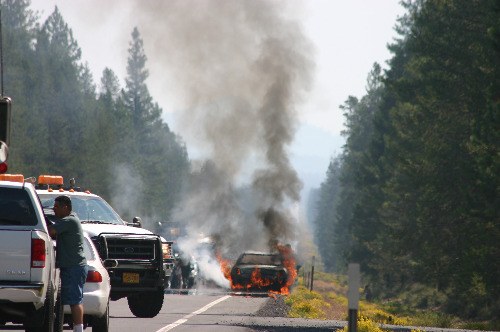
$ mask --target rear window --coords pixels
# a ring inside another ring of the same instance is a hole
[[[33,226],[38,224],[36,214],[29,196],[25,190],[17,188],[0,188],[0,225],[19,226]]]

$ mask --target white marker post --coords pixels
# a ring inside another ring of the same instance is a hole
[[[360,276],[360,265],[357,263],[350,263],[348,266],[348,332],[357,332],[357,314],[359,306],[359,298]]]

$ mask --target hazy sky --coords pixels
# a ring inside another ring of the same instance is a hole
[[[394,29],[397,17],[403,15],[404,11],[397,0],[287,0],[288,4],[292,3],[296,10],[292,12],[294,18],[301,22],[305,33],[310,39],[314,46],[316,69],[312,90],[306,101],[299,106],[301,123],[291,150],[291,160],[307,187],[313,186],[317,187],[323,181],[331,156],[340,152],[343,141],[340,135],[344,118],[339,107],[350,94],[361,98],[365,92],[366,78],[374,62],[378,62],[385,67],[385,61],[391,58],[386,46],[396,36]],[[129,45],[132,30],[136,25],[140,32],[145,30],[135,19],[129,3],[133,0],[108,0],[104,1],[80,0],[32,0],[32,9],[39,10],[43,21],[57,5],[82,50],[82,60],[88,63],[94,75],[94,80],[98,84],[105,66],[111,68],[124,83]],[[166,87],[163,78],[164,73],[157,71],[147,63],[150,74],[147,84],[151,94],[164,111],[164,119],[174,131],[183,136],[176,126],[175,117],[171,115],[177,107]],[[152,49],[147,36],[143,35],[145,52],[149,59],[154,56],[147,51]]]

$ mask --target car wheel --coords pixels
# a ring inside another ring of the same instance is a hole
[[[127,296],[128,304],[131,311],[136,317],[145,318],[151,318],[156,316],[160,311],[163,305],[164,297],[164,289],[160,288],[157,292],[145,292]]]
[[[39,309],[43,312],[42,319],[42,324],[39,326],[33,326],[25,325],[25,332],[51,332],[54,330],[55,316],[56,315],[53,295],[54,295],[53,288],[50,281],[47,289],[45,302],[43,308]]]
[[[57,296],[54,310],[55,314],[54,328],[53,331],[56,332],[61,332],[63,331],[64,319],[64,307],[62,303],[61,292],[61,284],[59,283],[58,293]]]
[[[92,321],[92,331],[95,332],[108,332],[109,328],[109,302],[108,302],[105,313],[103,316],[99,317],[95,317]]]

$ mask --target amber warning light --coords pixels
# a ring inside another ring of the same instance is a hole
[[[23,175],[21,174],[0,174],[0,180],[5,181],[18,182],[23,183],[24,181],[25,180]]]
[[[63,185],[63,177],[61,176],[42,175],[41,176],[40,174],[38,183],[41,184],[59,185]]]

